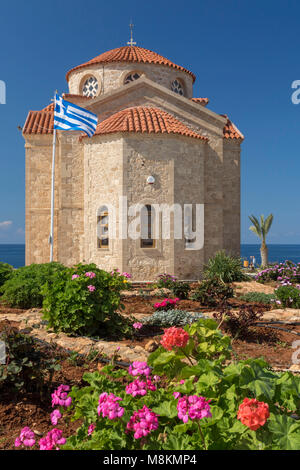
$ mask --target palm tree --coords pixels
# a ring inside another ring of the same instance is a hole
[[[268,249],[266,243],[266,236],[272,224],[273,220],[273,216],[271,213],[265,220],[263,215],[260,216],[260,221],[253,215],[249,217],[250,221],[254,224],[248,228],[261,239],[261,247],[260,251],[261,255],[261,263],[262,267],[266,267],[268,263]]]

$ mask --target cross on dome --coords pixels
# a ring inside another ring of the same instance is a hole
[[[127,45],[132,46],[136,45],[136,42],[133,41],[133,30],[134,24],[132,23],[129,24],[131,36],[130,41],[127,42]]]

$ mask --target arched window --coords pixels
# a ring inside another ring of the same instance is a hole
[[[108,248],[109,246],[109,217],[108,210],[106,206],[103,206],[98,210],[97,215],[97,244],[98,248]]]
[[[142,207],[140,216],[141,218],[141,247],[144,248],[154,248],[155,246],[155,240],[153,239],[154,227],[154,210],[151,205],[146,205]]]
[[[141,74],[137,72],[133,72],[133,73],[128,74],[125,79],[124,82],[124,84],[127,84],[132,82],[136,80],[141,77]]]
[[[172,82],[171,86],[171,90],[176,93],[182,96],[184,95],[184,89],[182,83],[177,79],[176,79]]]
[[[97,77],[91,76],[90,77],[86,79],[83,85],[82,92],[82,93],[84,96],[94,98],[98,93],[98,82],[96,78]]]

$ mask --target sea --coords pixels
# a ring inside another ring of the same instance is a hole
[[[296,263],[300,263],[300,244],[268,244],[269,254],[269,262],[274,263],[278,263],[290,260]],[[0,261],[10,264],[15,268],[17,268],[25,265],[25,245],[21,244],[0,244]],[[250,256],[254,256],[256,259],[256,264],[260,264],[261,260],[260,255],[260,244],[241,244],[241,257],[250,261]]]

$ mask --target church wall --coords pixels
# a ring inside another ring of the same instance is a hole
[[[56,176],[60,185],[58,222],[59,226],[58,237],[58,260],[67,266],[71,266],[81,261],[83,257],[83,253],[82,246],[84,234],[83,206],[84,188],[83,173],[84,175],[83,158],[83,145],[78,138],[81,132],[59,132],[58,138],[59,144],[59,170]]]
[[[174,202],[180,204],[183,208],[185,204],[193,204],[193,230],[195,230],[196,214],[196,204],[203,205],[205,202],[205,190],[204,167],[207,150],[207,144],[193,139],[182,138],[178,143],[178,153],[174,170]],[[180,240],[175,240],[174,260],[175,274],[179,279],[198,279],[201,275],[204,259],[204,246],[199,249],[192,250],[186,249],[186,244],[184,239]],[[201,223],[201,230],[205,230],[205,218],[204,220],[204,227]],[[198,240],[201,241],[201,234],[198,234]]]
[[[193,80],[191,76],[183,71],[174,69],[168,66],[163,66],[156,64],[130,63],[112,63],[103,65],[97,64],[72,72],[69,78],[69,92],[73,94],[82,94],[82,86],[84,82],[90,75],[94,75],[98,81],[100,90],[99,94],[107,93],[122,86],[127,75],[132,72],[140,72],[149,79],[171,90],[171,84],[173,80],[178,79],[180,80],[184,87],[185,96],[190,99],[193,95]]]
[[[239,141],[233,140],[229,141],[225,139],[224,144],[224,175],[223,179],[224,195],[224,247],[228,252],[238,256],[240,256],[240,145]]]
[[[109,244],[109,248],[97,248],[97,212],[100,207],[106,204],[110,204],[115,207],[118,212],[119,198],[123,192],[123,141],[122,136],[114,135],[108,136],[99,136],[92,139],[83,139],[84,144],[84,231],[83,260],[86,262],[92,262],[97,264],[101,268],[109,271],[115,268],[123,269],[122,261],[123,251],[123,243],[121,239],[110,240]],[[110,220],[113,214],[109,214]]]
[[[128,205],[137,203],[148,204],[167,204],[171,206],[175,203],[183,204],[188,203],[203,203],[204,191],[203,185],[205,144],[194,139],[184,137],[130,134],[126,136],[124,151],[125,160],[124,164],[125,184],[128,188]],[[132,274],[135,280],[154,280],[158,274],[165,272],[172,273],[183,279],[194,278],[201,268],[203,257],[203,250],[195,252],[184,250],[184,240],[173,240],[173,225],[171,223],[170,240],[157,239],[155,248],[140,248],[140,240],[128,240],[124,246],[124,269]],[[155,183],[151,185],[147,184],[146,179],[149,175],[155,176]]]
[[[25,206],[26,232],[25,236],[26,242],[26,264],[49,262],[50,254],[49,236],[50,232],[50,206],[52,151],[52,136],[35,136],[33,137],[27,137],[25,145],[26,153],[26,192],[25,196],[26,202]],[[57,204],[56,206],[54,224],[54,235],[57,236]],[[55,191],[56,201],[58,200],[58,181],[56,181]],[[57,257],[57,247],[54,248],[54,256]],[[56,167],[57,172],[59,163],[57,159]]]

